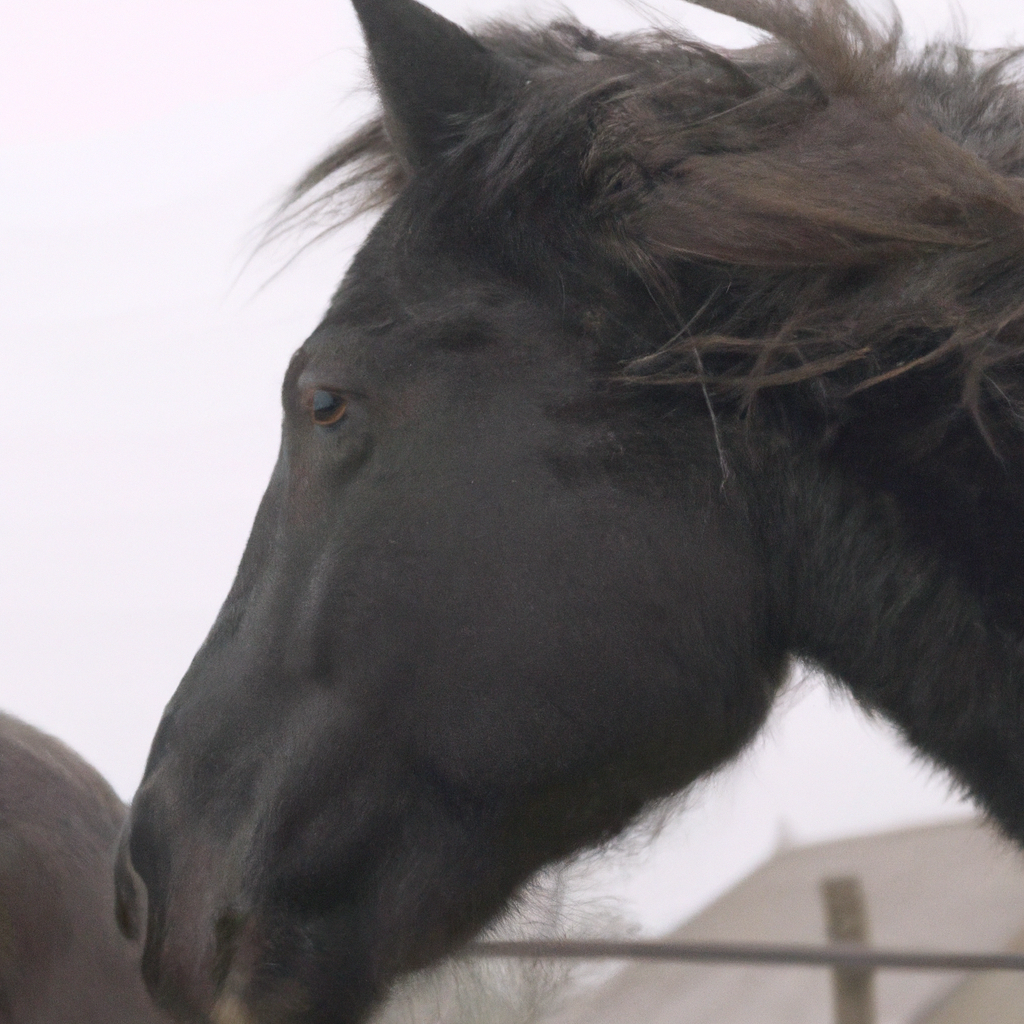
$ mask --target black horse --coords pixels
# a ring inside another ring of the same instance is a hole
[[[769,33],[764,45],[728,55],[667,33],[606,40],[568,23],[537,29],[497,25],[474,37],[410,0],[357,0],[383,113],[330,155],[295,189],[291,216],[342,218],[344,204],[387,207],[317,329],[294,356],[284,381],[282,449],[231,594],[163,718],[126,833],[118,873],[121,927],[145,937],[144,975],[159,1000],[187,1021],[355,1023],[403,973],[452,952],[502,909],[538,867],[619,833],[653,800],[681,789],[740,751],[761,726],[794,656],[818,665],[971,790],[1009,834],[1024,842],[1024,94],[1012,77],[1012,53],[978,57],[951,43],[909,55],[896,28],[880,30],[840,0],[705,0]]]

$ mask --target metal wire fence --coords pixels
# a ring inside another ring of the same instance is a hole
[[[613,959],[735,964],[771,964],[785,966],[818,966],[875,969],[961,971],[1024,971],[1024,954],[989,952],[943,952],[877,949],[857,943],[831,943],[826,945],[777,944],[749,942],[691,942],[531,939],[511,941],[484,941],[473,943],[465,948],[463,955],[471,957],[540,959]]]

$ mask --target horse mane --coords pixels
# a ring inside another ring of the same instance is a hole
[[[592,241],[563,246],[626,271],[671,315],[664,336],[622,358],[618,379],[635,385],[709,387],[720,405],[749,413],[757,396],[799,393],[827,415],[841,416],[854,395],[906,378],[940,372],[953,406],[968,412],[991,448],[1024,430],[1024,95],[1015,73],[1021,49],[975,53],[955,41],[934,42],[915,54],[908,49],[899,19],[876,25],[844,0],[706,0],[705,4],[765,31],[764,43],[742,51],[717,50],[676,32],[658,31],[605,39],[567,20],[537,28],[492,23],[477,34],[486,47],[519,69],[527,85],[461,126],[449,151],[453,180],[476,201],[475,217],[562,188],[582,211],[571,226]],[[357,213],[387,206],[411,179],[378,114],[331,151],[294,186],[283,206],[277,230],[312,221],[331,231]],[[700,303],[685,291],[697,275],[706,287]]]

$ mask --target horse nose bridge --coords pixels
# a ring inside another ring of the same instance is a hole
[[[304,662],[322,648],[331,631],[323,628],[337,611],[338,591],[332,577],[335,564],[329,552],[293,552],[290,547],[270,560],[260,575],[229,609],[222,610],[223,623],[216,627],[187,674],[194,677],[228,673],[238,679],[294,667],[291,662]]]
[[[262,507],[233,584],[208,635],[196,655],[183,681],[202,674],[226,652],[235,664],[246,657],[263,664],[284,648],[280,642],[289,628],[296,604],[306,604],[311,582],[319,578],[319,561],[322,545],[313,543],[303,532],[293,530],[282,520],[283,508],[276,502],[266,509]],[[264,502],[275,490],[272,482]]]
[[[209,646],[208,657],[196,662],[190,672],[229,672],[239,684],[246,685],[253,680],[324,679],[333,677],[339,640],[351,637],[352,630],[346,628],[356,605],[357,586],[351,575],[358,560],[344,554],[327,537],[299,552],[288,546],[269,562],[262,576],[245,595],[245,607],[236,612],[236,626]]]

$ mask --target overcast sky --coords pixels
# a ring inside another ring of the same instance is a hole
[[[259,227],[284,187],[366,110],[361,48],[353,17],[342,0],[178,0],[164,4],[124,0],[0,0],[0,480],[0,705],[64,738],[101,769],[126,799],[136,786],[155,723],[227,590],[276,452],[279,385],[289,354],[313,328],[359,237],[359,228],[302,258],[262,288],[289,253],[279,250],[247,263]],[[764,737],[743,760],[699,791],[644,854],[613,857],[602,881],[649,930],[667,927],[769,854],[778,841],[807,841],[969,813],[940,776],[916,762],[893,734],[811,680],[786,697]],[[722,45],[741,46],[753,37],[731,21],[670,0],[641,8],[600,1],[570,5],[588,23],[606,32],[642,27],[650,16],[676,21]],[[1021,36],[1024,20],[1010,21],[1010,4],[975,2],[960,20],[974,44],[988,48]],[[447,0],[433,7],[464,23],[501,12],[551,13],[554,6]],[[931,1],[900,5],[916,37],[950,24],[948,12]]]

